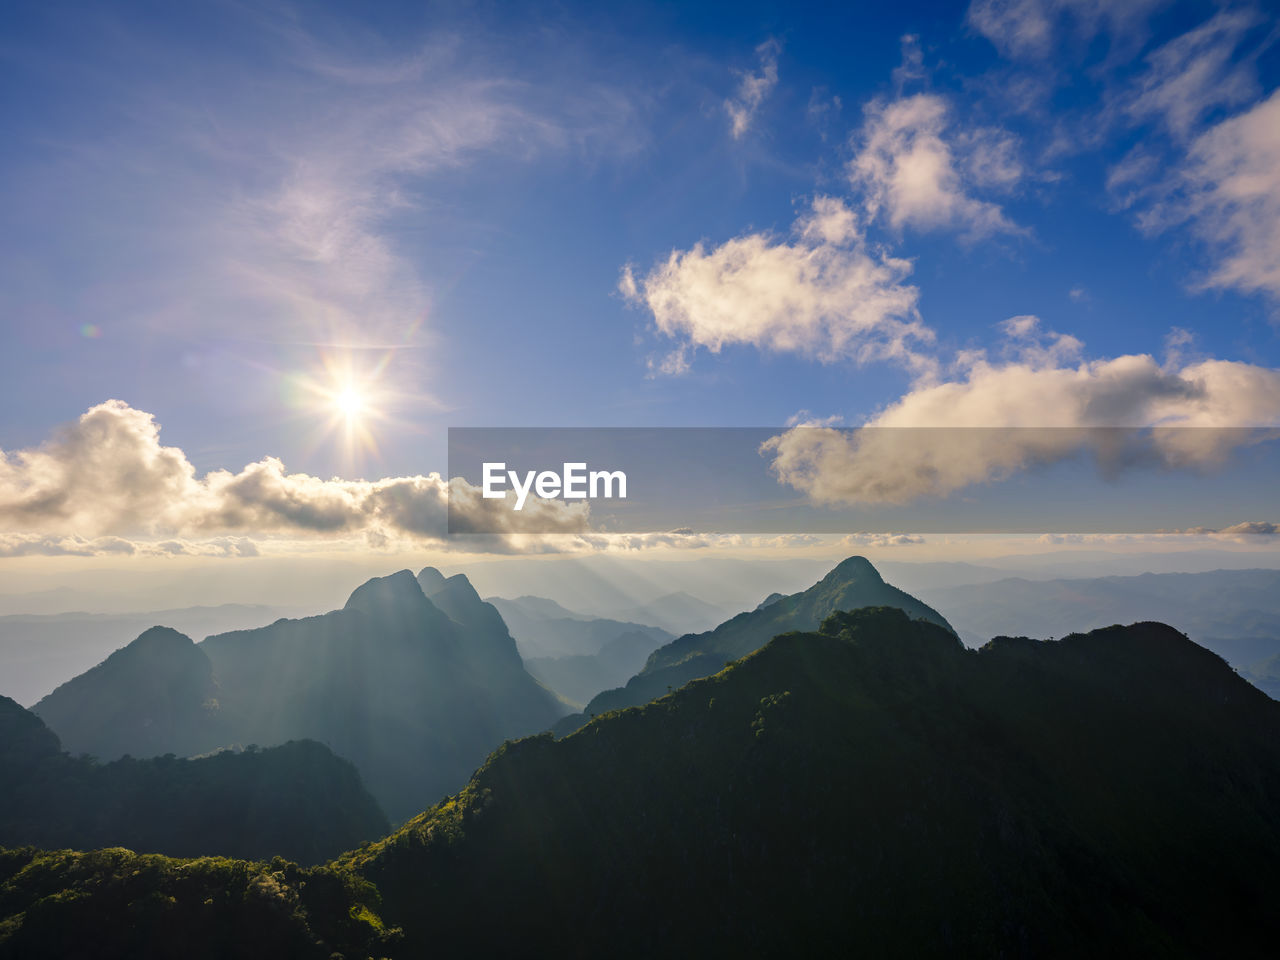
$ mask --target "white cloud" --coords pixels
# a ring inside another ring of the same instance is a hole
[[[732,138],[738,141],[748,132],[761,105],[778,83],[778,58],[781,46],[776,39],[771,38],[758,46],[755,51],[759,62],[758,71],[741,71],[738,87],[734,97],[725,100],[724,106],[731,122],[730,130]]]
[[[661,373],[680,373],[688,368],[691,351],[702,346],[714,353],[729,345],[748,344],[764,349],[814,356],[824,361],[894,359],[920,371],[930,364],[916,349],[934,338],[917,316],[917,288],[902,283],[912,270],[909,262],[878,251],[867,243],[855,213],[839,199],[819,196],[793,226],[792,237],[784,239],[762,232],[740,236],[709,250],[700,242],[687,252],[676,251],[640,279],[627,267],[618,286],[626,298],[651,310],[658,332],[681,342],[679,347],[656,365]]]
[[[1221,528],[1193,527],[1179,532],[1190,535],[1199,535],[1236,540],[1240,542],[1247,542],[1253,538],[1271,537],[1280,535],[1280,524],[1268,521],[1244,521]]]
[[[923,53],[918,35],[908,34],[900,37],[901,62],[899,66],[895,68],[891,75],[894,90],[901,94],[903,87],[909,84],[926,79],[928,75],[923,62]]]
[[[1130,45],[1141,36],[1143,24],[1151,12],[1163,4],[1164,0],[972,0],[967,17],[970,26],[993,43],[1003,55],[1016,59],[1041,58],[1052,52],[1066,25],[1086,41],[1104,30],[1110,33],[1113,43]]]
[[[1252,58],[1234,59],[1233,54],[1247,32],[1260,22],[1258,12],[1247,9],[1224,9],[1205,23],[1165,44],[1146,58],[1146,68],[1120,100],[1120,107],[1133,121],[1155,119],[1161,122],[1178,138],[1185,139],[1192,133],[1203,117],[1215,108],[1234,106],[1252,99],[1258,90]]]
[[[908,534],[876,533],[857,533],[844,536],[840,542],[843,546],[860,547],[882,547],[919,545],[927,542],[923,536]]]
[[[200,478],[181,448],[162,446],[153,415],[112,400],[92,408],[38,448],[0,454],[0,530],[35,536],[11,541],[7,549],[24,553],[51,552],[93,554],[130,551],[119,537],[150,537],[149,551],[176,554],[253,554],[254,544],[227,534],[271,535],[335,539],[407,540],[444,544],[451,484],[455,519],[460,526],[497,531],[487,545],[502,544],[502,536],[532,529],[541,534],[582,534],[590,531],[586,506],[532,498],[521,513],[504,510],[499,501],[483,499],[460,477],[448,482],[436,475],[350,481],[287,472],[281,460],[269,456],[234,473],[217,469]],[[203,538],[194,544],[171,537]]]
[[[1025,232],[1009,220],[999,205],[972,196],[973,187],[1013,188],[1024,174],[1016,156],[1017,142],[1006,132],[988,128],[954,132],[947,101],[935,94],[918,94],[888,102],[874,101],[867,106],[864,126],[855,140],[857,152],[847,167],[850,181],[861,194],[869,217],[884,216],[896,230],[907,226],[924,230],[947,228],[961,230],[972,240],[996,234]]]
[[[1208,242],[1218,261],[1204,281],[1205,285],[1280,296],[1280,89],[1248,110],[1217,124],[1195,139],[1186,163],[1177,176],[1178,195],[1168,205],[1153,208],[1142,223],[1154,231],[1182,219],[1189,219],[1199,236]]]
[[[36,556],[110,557],[131,556],[160,557],[192,556],[205,557],[254,557],[259,555],[256,542],[244,537],[222,537],[199,541],[192,541],[172,539],[160,541],[148,540],[131,540],[113,536],[90,538],[41,534],[0,534],[0,558]]]
[[[822,426],[801,426],[775,437],[764,446],[779,480],[822,504],[905,503],[921,497],[943,497],[969,485],[1003,479],[1034,464],[1053,463],[1089,450],[1110,470],[1133,460],[1155,461],[1174,468],[1217,463],[1234,447],[1260,439],[1259,433],[1234,428],[1280,426],[1280,370],[1236,362],[1207,359],[1173,369],[1144,354],[1089,361],[1078,358],[1083,346],[1075,338],[1041,333],[1034,317],[1017,317],[1002,324],[1009,339],[1003,359],[993,360],[984,352],[964,356],[960,379],[918,386],[867,423],[868,430],[844,431]],[[1154,427],[1151,431],[1114,431],[1113,427]],[[1184,427],[1214,427],[1218,430],[1188,430]]]

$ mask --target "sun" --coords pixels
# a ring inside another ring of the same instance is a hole
[[[361,420],[370,412],[368,397],[357,387],[348,385],[339,388],[332,393],[331,402],[335,411],[348,422],[353,422]]]

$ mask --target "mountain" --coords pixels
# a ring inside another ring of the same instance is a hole
[[[186,957],[506,955],[923,956],[1270,956],[1280,932],[1280,706],[1240,679],[1222,660],[1161,623],[1138,623],[1047,642],[1001,637],[970,651],[942,626],[888,607],[834,613],[815,631],[786,633],[720,672],[643,707],[605,714],[563,740],[546,735],[505,743],[465,786],[391,835],[320,868],[143,858],[116,849],[91,854],[0,852],[0,959],[80,955]]]
[[[28,849],[0,850],[0,957],[4,960],[64,960],[68,958],[175,960],[277,960],[331,960],[335,957],[387,957],[395,939],[370,908],[368,886],[346,871],[324,866],[307,869],[282,859],[256,863],[212,857],[188,861],[112,848],[85,853]]]
[[[681,590],[666,594],[645,603],[619,611],[616,615],[619,619],[654,625],[674,634],[679,634],[694,630],[707,628],[721,621],[727,612],[725,606],[713,604]]]
[[[596,653],[590,655],[532,658],[525,658],[525,666],[530,673],[549,687],[579,705],[585,704],[598,693],[618,686],[642,668],[650,654],[671,636],[655,628],[641,628],[619,633],[602,646]]]
[[[636,622],[589,616],[573,612],[548,599],[527,596],[511,600],[490,597],[490,602],[498,609],[516,642],[521,654],[526,660],[586,656],[594,656],[615,640],[626,635],[640,634],[652,641],[650,650],[673,638],[671,634],[660,628]]]
[[[35,715],[8,698],[0,697],[0,782],[7,784],[0,796],[0,846],[31,844],[52,848],[126,846],[137,850],[183,856],[210,855],[262,858],[278,855],[306,863],[320,862],[359,843],[384,835],[390,826],[352,765],[313,741],[292,742],[278,747],[185,760],[170,756],[147,760],[124,759],[103,765],[64,753],[56,735]]]
[[[1280,655],[1276,655],[1254,664],[1241,671],[1241,675],[1274,699],[1280,699]]]
[[[380,889],[383,921],[405,928],[401,956],[448,952],[650,956],[662,953],[732,955],[864,954],[876,956],[1267,955],[1280,935],[1280,916],[1272,909],[1280,881],[1280,707],[1237,677],[1220,659],[1161,623],[1115,627],[1050,643],[1001,637],[972,652],[939,625],[884,608],[834,614],[816,632],[784,634],[723,672],[642,708],[607,714],[563,741],[544,736],[504,745],[461,792],[382,841],[342,859]],[[475,924],[474,916],[502,903],[502,923]]]
[[[996,582],[922,591],[921,595],[947,612],[965,642],[975,644],[998,632],[1048,637],[1119,622],[1160,619],[1175,623],[1197,642],[1209,647],[1240,669],[1280,653],[1280,569],[1227,569],[1196,573],[1170,573],[1036,581],[1011,577]]]
[[[732,618],[707,633],[687,634],[658,649],[649,658],[643,669],[622,687],[600,693],[589,702],[583,714],[564,718],[555,728],[561,735],[575,729],[593,714],[641,704],[679,688],[691,680],[713,674],[730,661],[754,651],[777,634],[794,630],[814,630],[832,612],[870,606],[892,606],[903,610],[912,618],[923,618],[951,631],[946,619],[929,606],[884,581],[871,563],[860,555],[844,560],[808,590],[768,602]]]
[[[567,710],[560,700],[528,674],[498,612],[480,600],[463,576],[446,580],[430,568],[421,575],[434,591],[432,601],[409,570],[369,581],[354,591],[342,609],[299,620],[282,619],[266,627],[211,636],[198,645],[180,644],[171,631],[148,633],[97,667],[51,694],[34,708],[70,748],[107,759],[127,753],[142,757],[167,752],[190,755],[237,743],[277,744],[299,739],[316,739],[355,764],[371,792],[393,820],[401,820],[461,785],[493,748],[507,738],[545,729]]]
[[[155,624],[164,624],[193,638],[270,623],[289,612],[287,608],[237,604],[130,613],[97,613],[19,614],[0,616],[0,693],[24,704],[34,704],[70,677],[81,674]]]
[[[595,618],[570,610],[552,599],[530,595],[523,595],[513,599],[495,596],[486,598],[501,614],[515,636],[519,634],[515,624],[560,619],[587,620]]]
[[[760,610],[773,604],[785,598],[785,595],[779,592],[773,592],[760,602],[755,609]]]
[[[115,759],[126,753],[146,757],[171,753],[183,756],[211,750],[225,743],[219,728],[218,692],[209,658],[186,636],[170,628],[157,626],[149,629],[95,667],[58,687],[35,706],[34,711],[58,734],[66,748],[74,754],[86,753],[104,760]]]

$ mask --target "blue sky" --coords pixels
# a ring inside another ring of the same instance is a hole
[[[1228,426],[1280,421],[1280,143],[1280,25],[1267,5],[1095,0],[978,0],[973,4],[651,4],[8,4],[0,18],[0,219],[0,449],[9,453],[7,528],[24,534],[129,535],[144,526],[134,506],[104,520],[92,509],[28,510],[34,491],[72,500],[70,475],[103,452],[66,465],[103,435],[123,450],[147,425],[114,407],[71,440],[57,430],[110,398],[153,417],[199,478],[277,457],[290,472],[371,482],[443,472],[447,426],[783,425],[796,416],[893,425],[1067,426],[1108,421]],[[174,520],[170,531],[251,534],[255,517],[282,515],[244,484],[228,522]],[[129,478],[138,466],[113,462],[107,475]],[[14,458],[43,448],[44,467]],[[155,459],[145,436],[130,451]]]

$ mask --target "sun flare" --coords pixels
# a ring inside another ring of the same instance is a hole
[[[332,405],[337,412],[348,421],[356,421],[361,419],[369,412],[368,401],[364,393],[354,386],[346,386],[335,392],[332,398]]]

